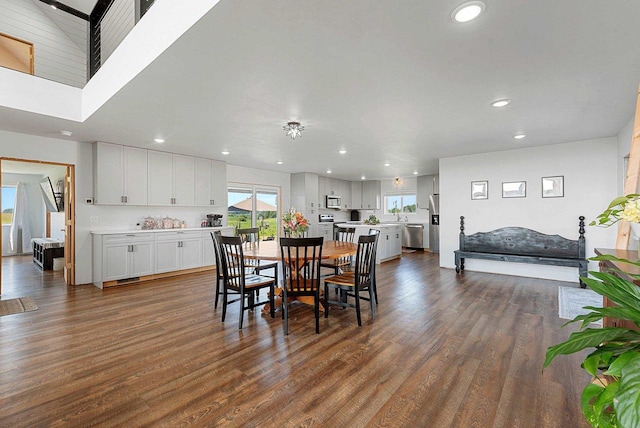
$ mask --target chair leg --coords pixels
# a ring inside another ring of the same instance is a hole
[[[227,307],[228,295],[226,287],[223,290],[223,298],[222,305],[223,303],[222,312],[222,322],[226,321],[225,320]]]
[[[375,310],[374,297],[372,294],[372,287],[369,287],[368,292],[369,290],[369,300],[372,317],[372,319],[375,319]],[[375,295],[375,288],[373,288],[373,292]]]
[[[245,306],[244,305],[244,301],[245,297],[246,297],[244,293],[241,293],[240,298],[240,304],[239,323],[239,329],[242,329],[243,323],[243,318]],[[251,295],[252,293],[253,292],[248,293]]]
[[[328,318],[329,314],[329,303],[327,302],[328,298],[327,297],[329,292],[329,288],[327,284],[325,282],[324,293],[325,298],[324,311],[324,318]]]
[[[275,292],[275,284],[270,285],[270,295],[269,299],[270,309],[270,314],[271,318],[275,318],[275,307],[274,309],[275,304],[275,300],[274,296]]]
[[[377,306],[378,302],[377,287],[377,283],[376,279],[375,270],[374,271],[372,277],[372,283],[373,293],[375,297],[375,303]],[[375,267],[373,268],[375,269]]]
[[[355,288],[355,300],[357,317],[358,325],[361,326],[362,324],[361,320],[360,303],[360,299],[357,285]]]
[[[219,299],[220,289],[220,280],[219,280],[216,275],[216,284],[215,297],[214,308],[217,309]]]
[[[316,334],[319,334],[319,317],[320,319],[319,312],[319,298],[314,298],[314,308],[315,316],[316,330]]]
[[[289,335],[288,320],[288,301],[286,291],[287,290],[283,289],[282,304],[283,315],[284,321],[284,331],[285,335]]]

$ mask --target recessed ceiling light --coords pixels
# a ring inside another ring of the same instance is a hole
[[[388,162],[387,161],[384,165],[385,167],[389,167],[391,164]]]
[[[61,130],[60,133],[65,136],[72,136],[72,131],[65,130]]]
[[[279,159],[276,163],[279,165],[285,164],[284,163],[284,162],[280,160]]]
[[[468,22],[476,18],[483,12],[485,8],[485,4],[480,1],[471,1],[463,4],[459,6],[454,10],[452,14],[452,18],[455,22],[462,23]]]
[[[522,139],[526,137],[526,134],[517,134],[512,137],[515,139]]]
[[[55,10],[57,9],[56,5],[54,4],[50,4],[51,8]]]
[[[511,100],[509,99],[500,99],[493,101],[490,105],[493,107],[497,107],[495,108],[503,107],[511,103]]]
[[[413,175],[418,175],[418,171],[413,171]]]
[[[331,168],[330,170],[329,168],[326,172],[327,174],[331,174],[332,172]]]
[[[156,138],[155,137],[154,142],[159,143],[164,143],[165,141],[164,139],[160,138]]]
[[[348,152],[344,149],[340,149],[342,150],[339,150],[339,154],[345,154]]]
[[[363,174],[361,177],[361,180],[365,180],[366,178]]]
[[[228,155],[231,153],[229,152],[230,151],[225,150],[221,151],[221,154],[224,155]]]

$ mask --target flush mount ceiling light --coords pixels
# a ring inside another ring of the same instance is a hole
[[[485,8],[485,4],[480,1],[471,1],[463,4],[457,7],[453,12],[451,16],[454,21],[458,23],[463,23],[468,22],[476,18],[483,12]]]
[[[401,182],[400,178],[396,177],[394,180],[394,184],[395,186],[399,186],[401,183]]]
[[[299,122],[288,122],[287,125],[283,126],[283,130],[287,131],[286,135],[291,137],[294,141],[296,137],[301,137],[301,131],[303,131],[305,126],[301,126]]]
[[[160,138],[156,138],[155,137],[154,142],[159,143],[164,143],[165,141],[164,139]]]
[[[515,139],[522,139],[526,137],[526,134],[517,134],[512,137]]]
[[[511,100],[509,99],[501,99],[493,101],[490,105],[496,108],[503,107],[511,103]]]

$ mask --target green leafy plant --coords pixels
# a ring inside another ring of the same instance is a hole
[[[586,306],[591,312],[578,316],[566,324],[581,321],[580,331],[572,333],[567,340],[547,349],[545,361],[543,367],[547,367],[555,357],[593,348],[592,352],[583,360],[582,367],[596,379],[584,388],[581,401],[582,410],[588,422],[594,427],[606,428],[610,427],[625,428],[640,428],[640,332],[623,327],[588,328],[588,324],[607,317],[630,321],[640,328],[640,288],[632,282],[616,276],[616,272],[590,272],[591,278],[582,278],[586,285],[597,293],[606,297],[618,306],[602,308]],[[640,261],[634,262],[609,255],[600,255],[589,260],[612,260],[640,267]],[[640,275],[628,275],[635,279],[640,279]]]
[[[596,225],[599,226],[608,227],[614,224],[620,220],[625,220],[632,223],[640,223],[640,194],[629,194],[629,195],[617,197],[611,202],[606,210],[596,217],[596,219],[589,224],[592,226]]]

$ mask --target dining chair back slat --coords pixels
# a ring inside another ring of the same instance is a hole
[[[316,317],[316,333],[319,333],[319,315],[320,293],[321,288],[320,281],[320,261],[322,257],[322,253],[323,237],[315,238],[281,238],[280,243],[283,272],[283,313],[285,334],[288,334],[288,316],[289,306],[288,297],[309,296],[314,297],[314,309]]]

